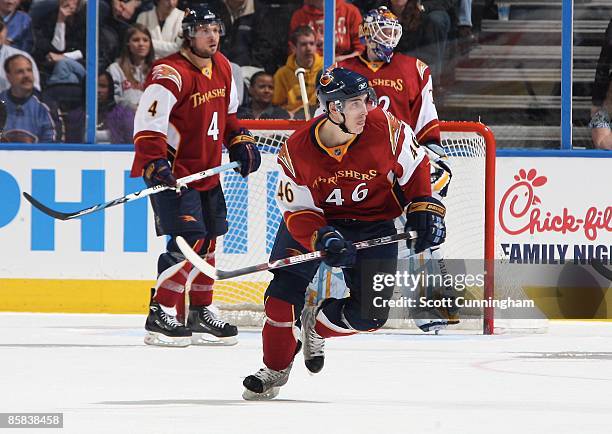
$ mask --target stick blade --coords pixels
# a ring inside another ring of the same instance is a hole
[[[56,219],[61,220],[68,220],[74,217],[75,213],[65,213],[53,210],[44,205],[26,192],[22,192],[24,198],[33,206],[40,211]]]
[[[182,236],[176,236],[176,242],[179,248],[187,260],[194,266],[203,273],[208,276],[216,280],[219,278],[217,271],[214,267],[209,264],[195,252]]]

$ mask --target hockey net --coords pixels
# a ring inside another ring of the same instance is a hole
[[[485,273],[485,285],[470,289],[472,299],[494,298],[494,274],[492,264],[495,257],[494,231],[495,195],[495,138],[484,124],[469,122],[441,122],[442,144],[448,155],[453,174],[451,185],[445,202],[447,209],[446,223],[448,236],[444,246],[444,257],[465,260],[476,260]],[[228,171],[221,177],[228,208],[229,232],[219,239],[216,256],[218,269],[230,270],[267,261],[281,217],[275,199],[278,174],[276,155],[281,145],[303,122],[295,121],[268,120],[242,122],[255,135],[262,157],[261,168],[245,181],[237,174]],[[242,326],[261,326],[263,322],[263,294],[272,276],[268,271],[214,283],[215,302],[226,319]],[[494,332],[494,308],[481,308],[470,311],[470,318],[463,319],[457,328],[478,330],[488,334]],[[308,289],[307,302],[332,295],[337,296],[329,286],[334,272],[321,270],[317,284]],[[392,311],[392,318],[385,327],[405,329],[415,328],[412,321],[396,311]],[[503,279],[504,292],[521,291],[511,284],[511,278]]]

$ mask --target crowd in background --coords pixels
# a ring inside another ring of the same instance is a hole
[[[234,78],[239,87],[240,117],[259,119],[300,119],[305,117],[296,69],[303,68],[310,107],[314,112],[316,80],[323,67],[323,0],[200,0],[193,2],[182,0],[100,0],[98,31],[98,143],[131,143],[133,116],[148,73],[155,59],[175,53],[182,46],[181,23],[185,9],[193,3],[206,4],[223,19],[226,32],[221,41],[221,50],[232,63]],[[85,114],[86,6],[83,0],[0,0],[0,62],[0,91],[9,111],[5,140],[43,142],[83,142],[85,134]],[[336,0],[336,61],[359,55],[364,49],[359,37],[359,27],[364,13],[383,4],[399,17],[403,32],[397,51],[420,58],[431,67],[435,95],[443,95],[449,82],[447,60],[457,52],[466,51],[474,40],[472,32],[472,0]],[[610,122],[607,108],[611,99],[609,95],[610,48],[602,56],[593,98],[594,131],[594,141],[607,144]]]

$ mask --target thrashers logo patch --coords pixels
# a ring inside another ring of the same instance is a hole
[[[158,64],[153,68],[152,72],[152,76],[153,80],[168,79],[175,83],[180,92],[182,88],[182,79],[178,71],[173,67],[169,65],[165,64]]]

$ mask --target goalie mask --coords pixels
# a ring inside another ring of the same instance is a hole
[[[369,46],[377,57],[383,61],[389,63],[393,55],[393,51],[398,44],[402,35],[402,28],[396,16],[383,5],[377,9],[373,9],[366,14],[360,27],[360,39],[363,44]]]
[[[187,8],[185,11],[185,15],[182,21],[181,28],[182,26],[183,37],[188,38],[193,38],[196,36],[196,32],[199,26],[214,24],[219,25],[219,34],[222,38],[225,34],[225,29],[223,21],[213,12],[204,5],[195,5],[191,8]]]

